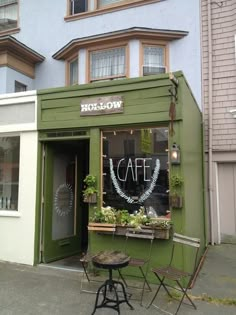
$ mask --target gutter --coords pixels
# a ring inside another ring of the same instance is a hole
[[[213,98],[212,93],[212,42],[212,26],[211,5],[211,1],[213,0],[208,0],[207,7],[207,14],[208,36],[208,183],[209,199],[210,221],[211,244],[212,245],[214,245],[214,236],[213,225],[214,227],[213,220],[213,177],[212,154],[212,102]]]

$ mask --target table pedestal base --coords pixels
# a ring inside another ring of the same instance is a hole
[[[92,315],[96,312],[96,309],[101,308],[110,308],[116,310],[120,315],[120,309],[119,305],[125,302],[132,310],[134,309],[132,305],[128,302],[127,296],[123,283],[119,281],[115,281],[111,279],[109,279],[104,282],[104,284],[100,286],[97,292],[94,310],[93,309]],[[123,297],[122,299],[119,299],[117,288],[119,285],[121,286]],[[114,292],[114,299],[112,299],[107,296],[109,292]],[[103,293],[103,299],[101,303],[99,305],[99,297],[100,293]]]

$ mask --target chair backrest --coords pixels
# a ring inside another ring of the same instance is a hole
[[[153,241],[154,239],[154,230],[152,229],[147,229],[143,228],[139,229],[135,228],[127,228],[126,234],[125,251],[127,251],[127,243],[129,238],[137,238],[145,240],[149,240],[150,243],[148,256],[145,257],[149,259],[151,254]]]
[[[200,239],[198,238],[193,238],[182,234],[174,233],[173,236],[173,246],[171,258],[171,263],[172,265],[176,244],[181,244],[182,246],[186,246],[191,247],[194,249],[195,249],[194,263],[193,269],[192,272],[196,271],[198,254],[200,246]]]

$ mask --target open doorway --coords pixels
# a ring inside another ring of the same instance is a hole
[[[44,158],[43,177],[43,196],[42,218],[41,222],[42,226],[41,231],[41,262],[48,263],[64,259],[72,256],[79,255],[87,249],[88,241],[87,225],[88,223],[88,205],[83,202],[82,194],[84,177],[88,174],[89,162],[89,140],[85,139],[86,140],[52,141],[44,143]]]

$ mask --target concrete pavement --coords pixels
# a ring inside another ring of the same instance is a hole
[[[0,315],[36,315],[40,314],[49,315],[88,315],[92,313],[95,300],[95,294],[80,293],[80,282],[82,273],[75,271],[61,270],[48,268],[36,267],[0,262]],[[182,305],[178,314],[187,315],[193,314],[198,315],[236,315],[236,245],[220,245],[218,246],[210,246],[205,260],[191,293],[197,306],[197,310],[185,305]],[[122,315],[142,315],[167,314],[152,306],[148,309],[145,307],[152,298],[153,292],[145,294],[144,307],[139,305],[138,301],[130,300],[135,310],[130,310],[126,304],[122,303],[120,307]],[[173,312],[176,308],[176,302],[170,301],[163,292],[156,304],[164,309],[168,313]],[[107,315],[117,314],[116,311],[109,309],[100,309],[96,311],[96,315]],[[230,302],[230,298],[234,303],[233,307],[222,303]],[[212,302],[208,302],[201,300],[204,296]]]

